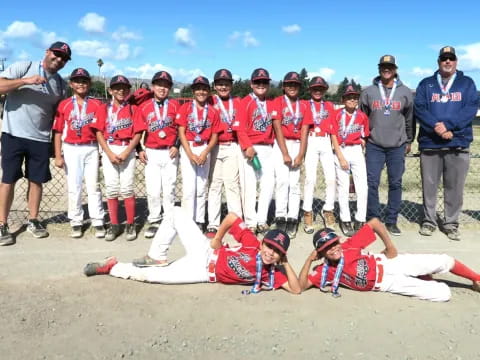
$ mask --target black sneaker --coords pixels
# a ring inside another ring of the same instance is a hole
[[[97,225],[99,226],[94,226],[94,234],[96,238],[104,238],[106,234],[106,230],[104,225]]]
[[[82,226],[80,225],[75,225],[71,227],[71,230],[70,237],[74,238],[78,238],[82,237],[83,233],[82,230]]]
[[[294,218],[288,218],[286,224],[286,231],[290,238],[292,239],[296,237],[298,221]]]
[[[35,238],[44,238],[49,236],[49,234],[45,228],[38,220],[39,219],[30,219],[27,224],[27,231],[32,234]]]
[[[125,235],[127,241],[132,241],[136,239],[137,237],[136,228],[135,224],[126,224]]]
[[[155,235],[160,225],[160,221],[156,222],[154,222],[150,223],[144,233],[144,237],[147,238],[153,238]]]
[[[6,246],[15,244],[15,240],[10,232],[7,224],[1,224],[0,222],[0,246]]]
[[[287,219],[284,217],[276,217],[274,220],[274,224],[273,228],[279,230],[286,231],[287,223]]]
[[[459,241],[461,240],[460,234],[457,228],[449,228],[444,230],[445,233],[450,240]]]
[[[351,237],[354,233],[354,229],[351,222],[346,222],[340,221],[340,227],[345,236]]]
[[[398,225],[394,223],[392,224],[387,224],[385,225],[390,234],[394,236],[400,236],[401,234],[401,230],[396,226]]]
[[[107,229],[105,237],[105,241],[112,241],[116,239],[120,234],[121,232],[120,225],[118,224],[111,224],[109,228]]]

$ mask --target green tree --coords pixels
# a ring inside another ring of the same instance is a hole
[[[308,73],[306,69],[304,68],[302,68],[299,74],[300,76],[301,85],[299,94],[299,98],[302,99],[309,99],[310,97],[310,95],[308,89],[308,82],[309,84],[308,77]]]
[[[180,97],[187,98],[191,98],[193,97],[193,93],[190,86],[187,85],[182,88],[180,92]]]
[[[245,79],[245,80],[240,79],[235,81],[234,81],[232,89],[232,95],[234,96],[243,97],[247,95],[251,92],[250,84],[249,80]]]

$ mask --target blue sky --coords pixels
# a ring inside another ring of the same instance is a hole
[[[3,2],[1,6],[0,29],[0,58],[7,58],[6,65],[21,59],[40,59],[48,45],[58,39],[68,42],[73,50],[72,60],[60,73],[66,76],[76,67],[84,67],[94,74],[98,74],[97,59],[102,58],[105,64],[101,70],[108,76],[120,73],[130,77],[150,78],[158,70],[169,70],[176,81],[189,82],[197,75],[204,75],[211,79],[216,69],[228,67],[237,78],[248,78],[255,67],[266,67],[274,80],[281,80],[286,72],[306,68],[310,76],[322,75],[331,83],[338,83],[345,77],[354,78],[364,86],[369,85],[376,74],[378,60],[384,53],[396,56],[401,80],[414,89],[420,80],[434,72],[439,49],[445,45],[455,46],[459,58],[458,68],[473,78],[480,88],[480,32],[477,27],[480,10],[480,1],[436,1],[404,0],[400,2],[370,1],[237,1],[131,1],[104,2],[95,1],[65,2],[50,7],[39,1]]]

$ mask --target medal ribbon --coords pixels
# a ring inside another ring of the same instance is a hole
[[[48,79],[46,75],[46,73],[43,67],[42,62],[41,60],[39,63],[39,76],[43,77],[44,78],[48,81]],[[45,82],[41,84],[42,88],[42,92],[44,93],[48,93],[47,87]]]
[[[293,111],[292,104],[290,100],[287,95],[284,95],[285,101],[289,110],[289,111],[293,117],[293,121],[295,128],[296,128],[300,120],[300,103],[298,98],[297,97],[296,103],[296,107],[295,114]]]
[[[157,119],[160,123],[160,127],[163,128],[163,125],[167,116],[168,108],[168,99],[165,99],[162,106],[163,108],[162,115],[160,115],[160,107],[156,100],[154,99],[152,99],[152,100],[154,107],[155,114]]]
[[[117,121],[118,115],[121,110],[125,105],[123,102],[118,108],[116,112],[113,112],[113,108],[114,104],[113,99],[112,101],[108,107],[107,128],[107,132],[112,135],[115,131],[115,126]]]
[[[203,118],[202,122],[199,122],[197,110],[196,100],[192,101],[192,110],[194,121],[195,130],[197,134],[200,134],[201,132],[205,126],[208,113],[208,104],[205,104],[203,111]]]
[[[341,122],[341,136],[344,143],[348,135],[349,130],[352,128],[356,118],[357,112],[356,110],[354,111],[348,124],[346,124],[346,113],[345,109],[342,109]]]
[[[262,281],[261,279],[262,275],[263,263],[260,252],[258,252],[256,256],[256,277],[255,282],[250,291],[254,294],[258,293],[262,290]],[[274,286],[274,273],[275,269],[274,265],[270,265],[269,283],[267,284],[263,284],[264,285],[263,290],[272,290]]]
[[[324,102],[325,101],[321,100],[320,105],[320,111],[318,114],[315,107],[315,102],[311,99],[310,98],[311,109],[315,126],[319,127],[323,119],[322,118],[324,115]]]
[[[77,135],[81,137],[82,124],[82,120],[86,118],[86,113],[88,101],[88,97],[85,97],[84,101],[82,105],[82,109],[80,111],[79,108],[78,103],[76,99],[76,96],[72,96],[72,102],[75,120],[78,124],[79,129],[77,131]]]
[[[446,96],[448,95],[451,87],[452,86],[457,74],[455,71],[455,74],[453,74],[445,86],[443,86],[443,85],[440,73],[437,73],[437,81],[443,95]]]
[[[262,118],[263,121],[265,122],[267,118],[267,112],[266,105],[266,101],[260,101],[258,97],[253,93],[251,93],[252,98],[255,100],[257,107],[260,111]]]
[[[233,100],[231,96],[229,96],[229,108],[228,112],[227,112],[221,99],[218,95],[214,95],[219,106],[223,116],[227,119],[227,122],[229,126],[230,127],[233,120],[234,107],[233,106]]]
[[[391,99],[393,99],[398,82],[397,77],[396,79],[395,77],[393,86],[389,97],[386,96],[386,94],[385,90],[381,81],[378,82],[378,86],[382,100],[384,104],[385,110],[389,110],[391,107]]]
[[[338,291],[340,280],[343,270],[344,266],[344,259],[343,255],[340,259],[335,272],[334,279],[331,286],[332,295],[336,297],[340,296],[340,295]],[[329,262],[326,258],[322,269],[322,273],[320,282],[319,287],[321,291],[326,292],[325,287],[327,283],[327,277],[328,271],[330,264]]]

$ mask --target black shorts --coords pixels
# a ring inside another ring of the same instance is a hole
[[[2,182],[8,184],[12,184],[24,176],[29,180],[36,183],[45,183],[52,179],[49,166],[50,143],[37,141],[13,136],[7,133],[2,133],[1,138],[1,154]],[[23,175],[22,166],[25,160],[25,175]]]

